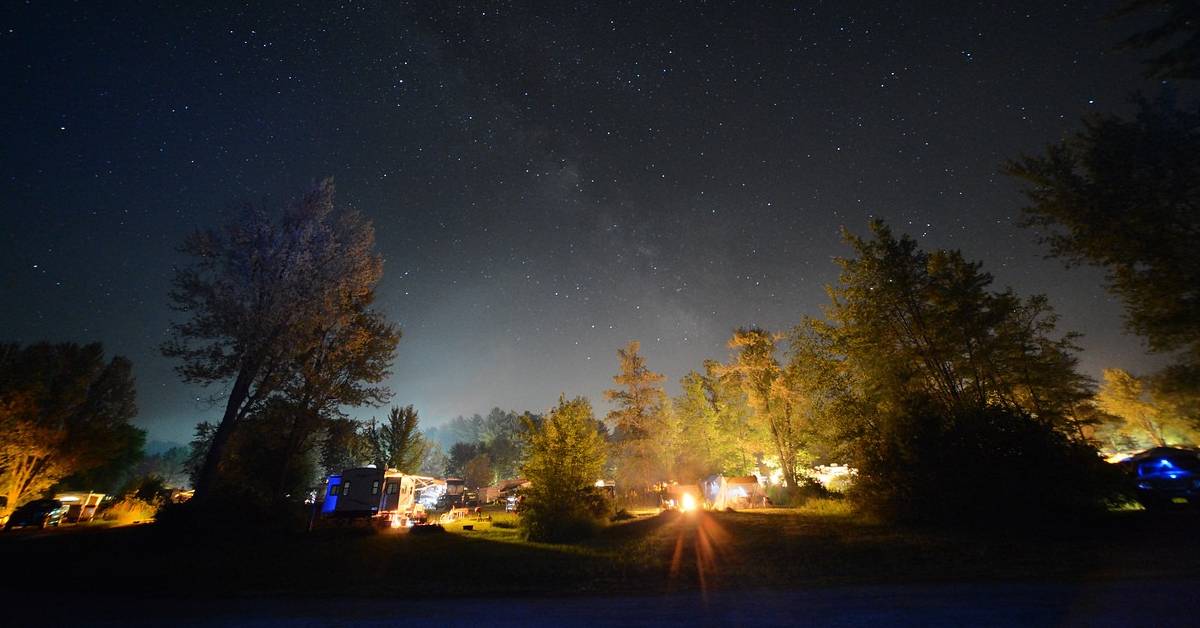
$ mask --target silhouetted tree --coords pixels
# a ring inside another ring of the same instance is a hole
[[[463,474],[463,478],[467,486],[473,489],[477,489],[491,485],[495,478],[490,457],[487,453],[481,453],[470,460],[464,465]]]
[[[276,218],[262,210],[248,209],[224,229],[198,231],[187,238],[181,250],[195,261],[176,271],[171,297],[172,307],[188,318],[172,325],[171,337],[162,347],[164,355],[181,360],[177,370],[185,381],[205,384],[230,383],[222,418],[216,425],[205,461],[196,480],[197,500],[202,500],[213,487],[228,443],[239,422],[264,405],[272,396],[286,395],[306,421],[333,407],[385,401],[390,393],[380,385],[400,332],[369,309],[382,269],[382,259],[373,252],[374,234],[369,222],[354,211],[334,209],[332,181],[326,181]]]
[[[325,431],[320,450],[320,466],[326,475],[336,474],[348,468],[360,467],[372,460],[372,449],[364,433],[365,429],[359,421],[347,418],[333,418],[325,423]]]
[[[457,442],[449,449],[447,463],[444,473],[448,476],[461,476],[464,472],[466,464],[480,453],[480,448],[477,443]]]
[[[1127,0],[1113,13],[1113,17],[1123,17],[1131,15],[1143,15],[1150,11],[1155,12],[1163,18],[1149,28],[1134,34],[1121,43],[1119,48],[1143,50],[1158,48],[1159,52],[1145,61],[1147,77],[1159,79],[1200,79],[1200,5],[1193,0]]]
[[[419,431],[419,415],[412,405],[401,407],[392,407],[386,422],[378,423],[373,420],[365,427],[366,440],[371,449],[373,462],[381,469],[393,468],[405,473],[416,473],[420,468],[425,454],[426,444]]]
[[[1071,264],[1088,263],[1105,269],[1109,290],[1123,302],[1127,329],[1144,337],[1153,351],[1180,353],[1169,374],[1177,386],[1200,390],[1200,254],[1200,185],[1200,107],[1178,108],[1169,96],[1153,101],[1140,100],[1138,114],[1132,121],[1109,115],[1086,118],[1082,132],[1048,147],[1043,155],[1022,157],[1006,164],[1007,172],[1029,183],[1024,191],[1030,202],[1023,210],[1022,225],[1036,229],[1053,254]]]

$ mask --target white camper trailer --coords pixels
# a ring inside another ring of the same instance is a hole
[[[434,478],[404,474],[394,470],[385,471],[374,467],[345,469],[340,475],[331,477],[328,484],[326,501],[333,501],[332,508],[326,507],[322,509],[328,516],[339,518],[373,518],[380,524],[395,527],[407,527],[425,520],[425,508],[419,501],[421,491],[437,482]]]

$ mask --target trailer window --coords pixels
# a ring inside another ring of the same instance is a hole
[[[399,484],[393,482],[387,484],[387,495],[396,495],[399,491]]]
[[[351,482],[346,481],[342,483],[341,495],[350,495],[351,487]]]
[[[371,495],[378,495],[380,490],[380,482],[377,480],[372,482]]]
[[[336,484],[330,486],[328,494],[330,496],[338,496],[341,485]]]

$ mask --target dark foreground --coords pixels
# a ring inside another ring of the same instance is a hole
[[[425,535],[334,529],[292,536],[262,534],[252,529],[185,535],[157,526],[0,536],[0,601],[22,625],[384,625],[697,625],[1194,625],[1200,609],[1200,544],[1195,513],[1121,512],[1091,520],[956,531],[903,529],[866,523],[827,506],[810,509],[647,517],[608,528],[599,538],[573,547],[524,543],[513,528],[478,524],[474,530]]]
[[[1200,612],[1199,579],[1122,581],[1099,583],[1014,583],[821,587],[788,591],[764,590],[689,592],[648,596],[589,596],[546,598],[464,598],[449,604],[441,599],[397,600],[349,598],[229,600],[152,600],[121,608],[97,599],[92,616],[78,625],[113,626],[305,626],[337,626],[370,627],[427,625],[444,626],[887,626],[1195,626]],[[70,600],[75,608],[85,600]]]

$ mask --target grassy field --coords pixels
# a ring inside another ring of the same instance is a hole
[[[609,527],[598,538],[576,545],[533,544],[521,540],[514,516],[496,513],[491,521],[462,521],[447,525],[444,535],[361,529],[322,529],[305,535],[213,534],[186,539],[153,525],[40,534],[0,534],[0,588],[13,592],[104,593],[164,597],[290,595],[388,596],[531,595],[818,586],[852,583],[926,582],[992,580],[1061,580],[1200,575],[1200,545],[1194,537],[1199,518],[1187,512],[1157,516],[1142,511],[1122,512],[1072,525],[1051,522],[1026,529],[941,531],[883,526],[854,517],[839,502],[815,502],[805,508],[662,515],[647,513]]]

